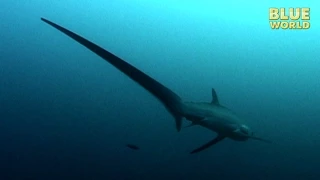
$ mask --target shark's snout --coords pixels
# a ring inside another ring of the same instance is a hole
[[[273,143],[271,141],[258,137],[255,136],[255,135],[248,126],[244,125],[241,125],[238,131],[235,131],[238,139],[234,139],[236,140],[243,141],[250,139],[248,138],[261,141],[269,143]]]

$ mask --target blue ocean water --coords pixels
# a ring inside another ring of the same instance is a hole
[[[0,180],[103,179],[113,180],[152,179],[226,180],[231,179],[270,180],[285,179],[300,180],[319,179],[320,119],[320,60],[319,56],[320,38],[320,7],[317,1],[286,0],[280,1],[192,1],[153,1],[141,0],[77,1],[5,0],[0,2]],[[221,104],[231,109],[246,121],[258,135],[275,143],[269,144],[256,141],[238,142],[227,139],[200,153],[189,155],[190,151],[212,139],[217,134],[197,126],[176,131],[173,118],[161,104],[145,90],[109,64],[82,46],[41,21],[39,17],[45,17],[87,38],[122,58],[156,79],[189,101],[211,101],[211,88],[215,88]],[[268,18],[269,7],[310,7],[311,26],[310,30],[271,30]],[[126,147],[127,143],[136,145],[141,148],[135,151]]]

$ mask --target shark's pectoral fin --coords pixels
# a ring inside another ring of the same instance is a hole
[[[192,154],[197,153],[206,149],[217,143],[226,138],[226,136],[220,135],[217,136],[217,137],[207,143],[196,149],[195,149],[189,153]]]

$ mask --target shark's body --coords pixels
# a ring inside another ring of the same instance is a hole
[[[212,89],[212,101],[209,103],[203,103],[185,102],[175,93],[154,79],[128,63],[116,56],[95,44],[69,30],[58,25],[48,20],[42,18],[40,19],[62,32],[87,48],[104,59],[144,88],[157,98],[175,118],[176,126],[177,130],[180,131],[182,127],[182,119],[185,118],[193,123],[189,126],[198,125],[210,129],[218,134],[215,138],[202,146],[192,151],[191,153],[199,152],[226,138],[228,138],[239,141],[244,141],[250,138],[267,142],[270,142],[254,136],[250,130],[235,113],[220,104],[214,89]]]

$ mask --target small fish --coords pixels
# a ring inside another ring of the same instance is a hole
[[[135,150],[139,150],[140,148],[138,146],[131,144],[127,144],[126,146],[131,149]]]

